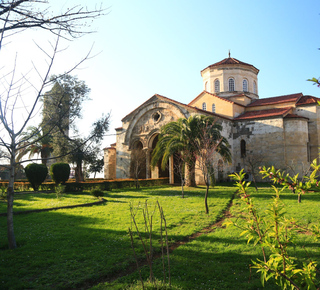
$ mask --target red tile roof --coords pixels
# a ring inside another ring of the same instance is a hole
[[[138,109],[144,106],[147,102],[151,100],[152,98],[157,97],[161,99],[165,99],[167,101],[174,103],[178,105],[183,106],[198,112],[201,113],[205,112],[223,119],[231,120],[231,119],[224,116],[219,115],[211,112],[202,110],[196,107],[181,103],[172,99],[168,98],[158,94],[155,94],[150,98],[138,107],[128,114],[123,118],[122,117],[122,121],[131,114]],[[115,129],[123,129],[122,127]],[[199,97],[201,95],[200,93]]]
[[[206,93],[213,96],[225,101],[229,102],[230,103],[234,103],[234,102],[229,100],[225,98],[220,97],[215,94],[209,93],[211,92],[203,91],[199,94],[199,95],[190,102],[189,102],[188,106],[192,106],[190,105],[201,97],[203,93]]]
[[[291,107],[287,107],[285,108],[279,108],[263,110],[249,111],[235,118],[234,120],[246,120],[250,119],[267,118],[275,117],[280,116],[285,116],[289,113],[292,108]]]
[[[293,102],[295,103],[299,101],[299,99],[304,95],[301,93],[296,93],[298,94],[293,94],[280,96],[268,98],[261,99],[257,99],[247,106],[248,107],[262,106],[278,104],[280,103]]]
[[[297,115],[298,114],[288,114],[284,117],[287,118],[300,118],[309,120],[309,118]]]
[[[301,105],[312,104],[317,104],[317,101],[320,101],[320,99],[313,96],[307,95],[306,96],[302,96],[296,104],[297,106]]]
[[[221,61],[215,63],[207,67],[201,71],[201,72],[208,68],[220,66],[225,65],[244,65],[249,66],[253,68],[259,72],[259,70],[252,65],[238,60],[234,58],[229,57],[227,58],[226,58]]]

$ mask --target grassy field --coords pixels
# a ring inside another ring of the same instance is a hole
[[[144,228],[142,210],[147,199],[150,214],[154,212],[153,223],[155,232],[153,241],[156,252],[160,252],[159,239],[160,218],[155,208],[158,201],[162,206],[167,220],[168,235],[171,245],[215,223],[223,214],[234,194],[235,188],[231,186],[218,186],[211,190],[209,198],[210,215],[204,214],[204,187],[186,189],[185,198],[181,198],[180,187],[169,187],[147,188],[138,191],[132,190],[108,192],[105,196],[106,203],[89,207],[81,207],[16,215],[14,219],[18,249],[8,250],[6,235],[6,218],[0,215],[0,289],[43,289],[47,288],[56,289],[84,288],[111,289],[140,288],[138,272],[104,283],[120,273],[125,273],[135,262],[127,229],[131,227],[130,205],[135,209],[139,227],[143,232]],[[260,278],[249,266],[251,260],[262,257],[259,249],[251,244],[247,245],[245,238],[239,236],[239,231],[234,228],[222,228],[218,227],[195,238],[175,249],[170,255],[172,289],[262,289]],[[14,211],[19,211],[95,202],[95,198],[87,194],[65,194],[58,200],[54,194],[29,193],[16,195]],[[301,204],[297,204],[296,197],[292,193],[286,192],[281,195],[283,201],[287,206],[287,214],[296,218],[304,224],[317,223],[320,195],[308,194],[304,196]],[[304,245],[309,254],[320,262],[319,244],[314,242],[311,236],[299,236],[298,246]],[[267,204],[273,194],[272,190],[264,188],[255,193],[253,189],[252,194],[262,212]],[[162,268],[160,259],[154,261],[153,269],[156,277],[162,279]],[[239,200],[235,198],[230,212],[235,215],[239,212]],[[144,256],[140,243],[135,238],[135,245],[139,258]],[[300,247],[292,249],[297,256],[305,257],[305,251]],[[142,274],[146,281],[149,274],[148,267],[143,267]],[[6,204],[0,201],[0,213],[6,212]],[[272,282],[266,285],[265,289],[276,289]]]

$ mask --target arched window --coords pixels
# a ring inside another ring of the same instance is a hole
[[[212,112],[215,113],[215,104],[212,104]]]
[[[243,90],[244,92],[248,92],[248,82],[245,78],[243,81]]]
[[[229,81],[229,92],[231,92],[235,91],[235,82],[233,78],[230,78]]]
[[[257,85],[255,81],[253,83],[253,93],[256,94],[257,94]]]
[[[220,83],[219,79],[216,79],[214,83],[214,86],[215,92],[220,92]]]
[[[240,145],[241,158],[247,157],[246,156],[246,142],[245,140],[241,140]]]
[[[208,91],[208,82],[205,82],[205,91]]]
[[[202,110],[206,110],[206,104],[205,101],[202,105]]]

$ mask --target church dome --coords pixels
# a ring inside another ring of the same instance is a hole
[[[243,93],[253,98],[258,98],[258,83],[257,76],[259,72],[257,68],[252,65],[238,60],[238,59],[230,57],[230,52],[229,57],[224,59],[209,66],[202,70],[201,73],[202,79],[203,77],[204,90],[222,97],[230,97],[238,94]]]
[[[240,65],[247,66],[251,68],[256,70],[258,74],[259,70],[252,65],[238,60],[234,58],[229,57],[224,59],[223,60],[213,64],[209,66],[203,70],[202,71],[206,70],[207,68],[211,68],[216,67],[228,65]]]

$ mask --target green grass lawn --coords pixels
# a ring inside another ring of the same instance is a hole
[[[146,188],[139,191],[132,190],[108,192],[105,196],[106,203],[99,205],[25,214],[14,216],[15,231],[18,248],[14,250],[8,250],[6,235],[6,217],[0,217],[0,289],[46,289],[66,289],[83,287],[113,276],[120,271],[125,271],[128,266],[135,261],[127,229],[131,227],[130,204],[136,209],[139,228],[144,231],[142,212],[146,199],[151,214],[158,201],[163,208],[167,222],[168,234],[170,243],[182,240],[208,226],[220,218],[233,196],[235,188],[231,186],[218,186],[211,190],[209,197],[210,215],[204,213],[204,187],[186,189],[185,198],[181,198],[180,187],[168,187]],[[259,248],[247,243],[244,237],[240,237],[237,229],[230,227],[226,228],[218,228],[214,231],[203,235],[179,247],[170,254],[172,289],[262,289],[259,277],[254,271],[250,274],[249,265],[252,259],[262,258]],[[14,211],[47,208],[93,202],[97,200],[88,194],[64,194],[61,199],[57,199],[54,194],[29,193],[16,195]],[[302,203],[297,205],[296,196],[288,192],[281,195],[287,207],[288,216],[293,216],[305,224],[318,222],[319,194],[309,194],[303,196]],[[138,273],[134,273],[110,283],[101,283],[94,288],[109,289],[140,288]],[[302,236],[298,245],[304,245],[312,257],[320,261],[319,244],[314,242],[310,236]],[[273,194],[271,189],[262,188],[258,193],[251,191],[262,212]],[[159,253],[159,217],[156,210],[153,219],[155,233],[154,238],[155,251]],[[153,268],[157,278],[162,280],[161,260],[155,260]],[[239,212],[239,203],[237,197],[231,209],[232,214]],[[138,256],[143,258],[143,251],[136,238],[135,244]],[[147,280],[149,270],[145,266],[142,271],[143,277]],[[306,255],[300,246],[294,250],[300,256]],[[6,205],[0,201],[0,213],[6,212]],[[265,289],[276,289],[274,284],[268,283]]]

